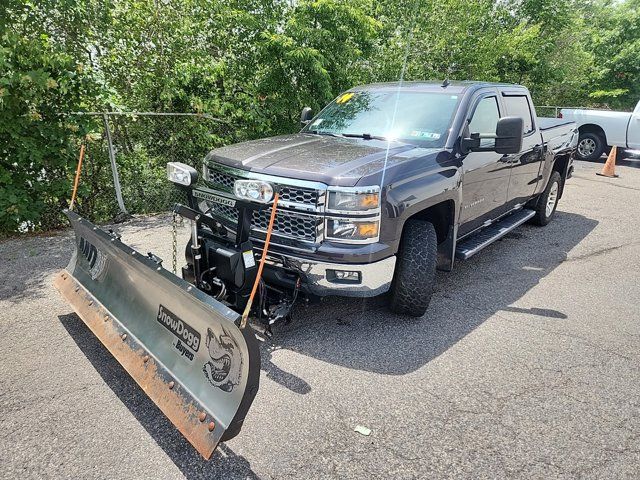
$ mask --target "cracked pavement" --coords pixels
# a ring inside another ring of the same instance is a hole
[[[523,226],[448,273],[438,272],[437,289],[426,316],[409,320],[387,313],[385,296],[367,300],[327,298],[321,305],[299,306],[294,323],[276,328],[274,339],[262,343],[261,387],[240,435],[222,446],[209,463],[202,460],[94,337],[51,286],[53,274],[66,265],[73,247],[71,232],[0,241],[0,430],[0,478],[501,478],[640,478],[640,196],[640,161],[627,161],[618,167],[619,179],[598,178],[599,164],[577,162],[554,221],[546,227]],[[150,250],[171,263],[169,216],[136,219],[118,227],[124,241],[145,253]],[[356,424],[372,429],[370,437],[353,432]],[[180,228],[181,246],[189,232]]]

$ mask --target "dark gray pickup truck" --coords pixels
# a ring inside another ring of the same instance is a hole
[[[192,241],[187,249],[187,263],[182,272],[185,279],[241,308],[243,294],[229,297],[233,287],[233,267],[212,264],[239,233],[237,203],[255,184],[248,183],[238,190],[238,180],[247,179],[274,187],[280,198],[261,288],[266,298],[277,293],[278,301],[260,301],[262,312],[272,320],[283,316],[300,292],[309,296],[374,296],[390,290],[390,307],[394,312],[415,316],[424,315],[432,294],[436,269],[452,270],[455,259],[466,259],[526,221],[545,226],[552,218],[572,169],[572,157],[578,140],[576,124],[566,120],[537,118],[528,90],[520,85],[447,81],[374,84],[353,88],[339,96],[314,117],[307,107],[300,118],[305,126],[299,133],[249,141],[216,149],[207,154],[202,178],[190,186],[191,209],[207,215],[207,222],[200,221],[192,237],[204,253],[194,260]],[[251,213],[250,237],[254,250],[261,251],[270,215],[269,207]],[[222,277],[224,294],[207,280],[206,273],[215,270],[218,283]],[[244,257],[245,265],[251,267],[255,259]]]

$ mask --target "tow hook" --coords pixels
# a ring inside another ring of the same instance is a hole
[[[284,321],[285,325],[290,323],[292,320],[291,312],[297,299],[301,283],[300,277],[298,276],[292,296],[282,298],[276,303],[268,307],[268,315],[266,319],[265,330],[267,334],[271,337],[273,334],[271,327],[277,323]]]

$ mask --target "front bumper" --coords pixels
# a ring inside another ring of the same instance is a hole
[[[309,293],[320,296],[332,295],[354,297],[371,297],[386,292],[390,288],[394,273],[396,257],[392,256],[379,261],[365,264],[330,263],[291,256],[278,256],[268,255],[266,261],[267,265],[265,269],[271,271],[272,279],[276,281],[281,278],[280,273],[293,272],[300,275],[304,289]],[[338,279],[334,276],[336,271],[358,272],[359,281],[355,282],[349,282]]]

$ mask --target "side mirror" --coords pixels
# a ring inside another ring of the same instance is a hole
[[[495,148],[495,152],[502,154],[514,154],[520,152],[522,149],[524,123],[522,117],[504,117],[499,119],[496,127]]]
[[[302,125],[306,125],[310,122],[313,117],[313,113],[311,108],[309,107],[304,107],[302,110],[300,118],[300,122]]]
[[[470,134],[468,126],[467,124],[464,129],[462,137],[460,141],[460,147],[463,154],[467,154],[473,151],[480,151],[480,134],[476,133]]]
[[[522,151],[524,120],[520,117],[503,117],[498,120],[495,134],[491,134],[469,133],[469,128],[467,124],[462,133],[462,137],[460,141],[460,147],[463,155],[473,151],[480,152],[494,151],[501,154],[513,154]],[[481,139],[494,139],[494,145],[490,147],[481,147]]]

